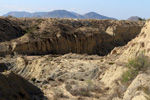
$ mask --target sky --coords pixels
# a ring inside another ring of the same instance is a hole
[[[88,12],[95,12],[105,16],[112,17],[122,20],[122,19],[126,19],[132,16],[138,16],[142,18],[150,18],[150,0],[0,0],[0,16],[1,16],[11,11],[18,11],[37,12],[46,12],[56,10],[66,10],[75,12],[80,14],[84,14]]]

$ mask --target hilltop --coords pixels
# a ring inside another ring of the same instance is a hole
[[[142,18],[139,17],[137,16],[133,16],[129,18],[126,20],[130,20],[137,21]]]

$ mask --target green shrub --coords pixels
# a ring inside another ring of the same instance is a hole
[[[28,28],[25,30],[25,33],[28,34],[38,29],[38,26],[33,26]]]
[[[138,18],[138,21],[146,21],[146,19],[145,18],[141,19],[143,18]]]
[[[109,62],[109,66],[110,65],[116,64],[113,62]]]
[[[123,77],[123,82],[126,82],[131,81],[137,76],[140,71],[144,71],[143,72],[147,70],[150,66],[150,60],[146,55],[145,57],[144,53],[140,53],[142,54],[138,54],[140,55],[138,56],[133,59],[129,60],[129,62],[124,66],[128,68],[129,69],[125,72],[123,74],[122,79]]]

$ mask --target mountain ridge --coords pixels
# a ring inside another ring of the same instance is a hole
[[[77,16],[76,15],[69,12],[65,10],[53,10],[55,11],[49,12],[47,13],[42,16],[42,17],[46,17],[57,18],[77,18]]]
[[[109,17],[99,14],[95,12],[89,12],[83,15],[79,14],[78,13],[65,10],[53,10],[55,11],[47,12],[34,12],[32,13],[24,11],[17,11],[7,12],[9,13],[2,15],[5,17],[10,16],[8,15],[15,17],[30,17],[28,18],[34,17],[49,18],[67,18],[82,19],[113,19],[117,20],[115,18]]]

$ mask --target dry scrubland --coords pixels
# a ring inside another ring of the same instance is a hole
[[[150,51],[150,45],[149,41],[150,35],[150,19],[145,22],[141,21],[133,21],[101,20],[84,20],[45,18],[0,18],[0,73],[0,88],[1,92],[0,99],[9,100],[150,100],[150,70],[149,72],[150,65],[149,61]]]

